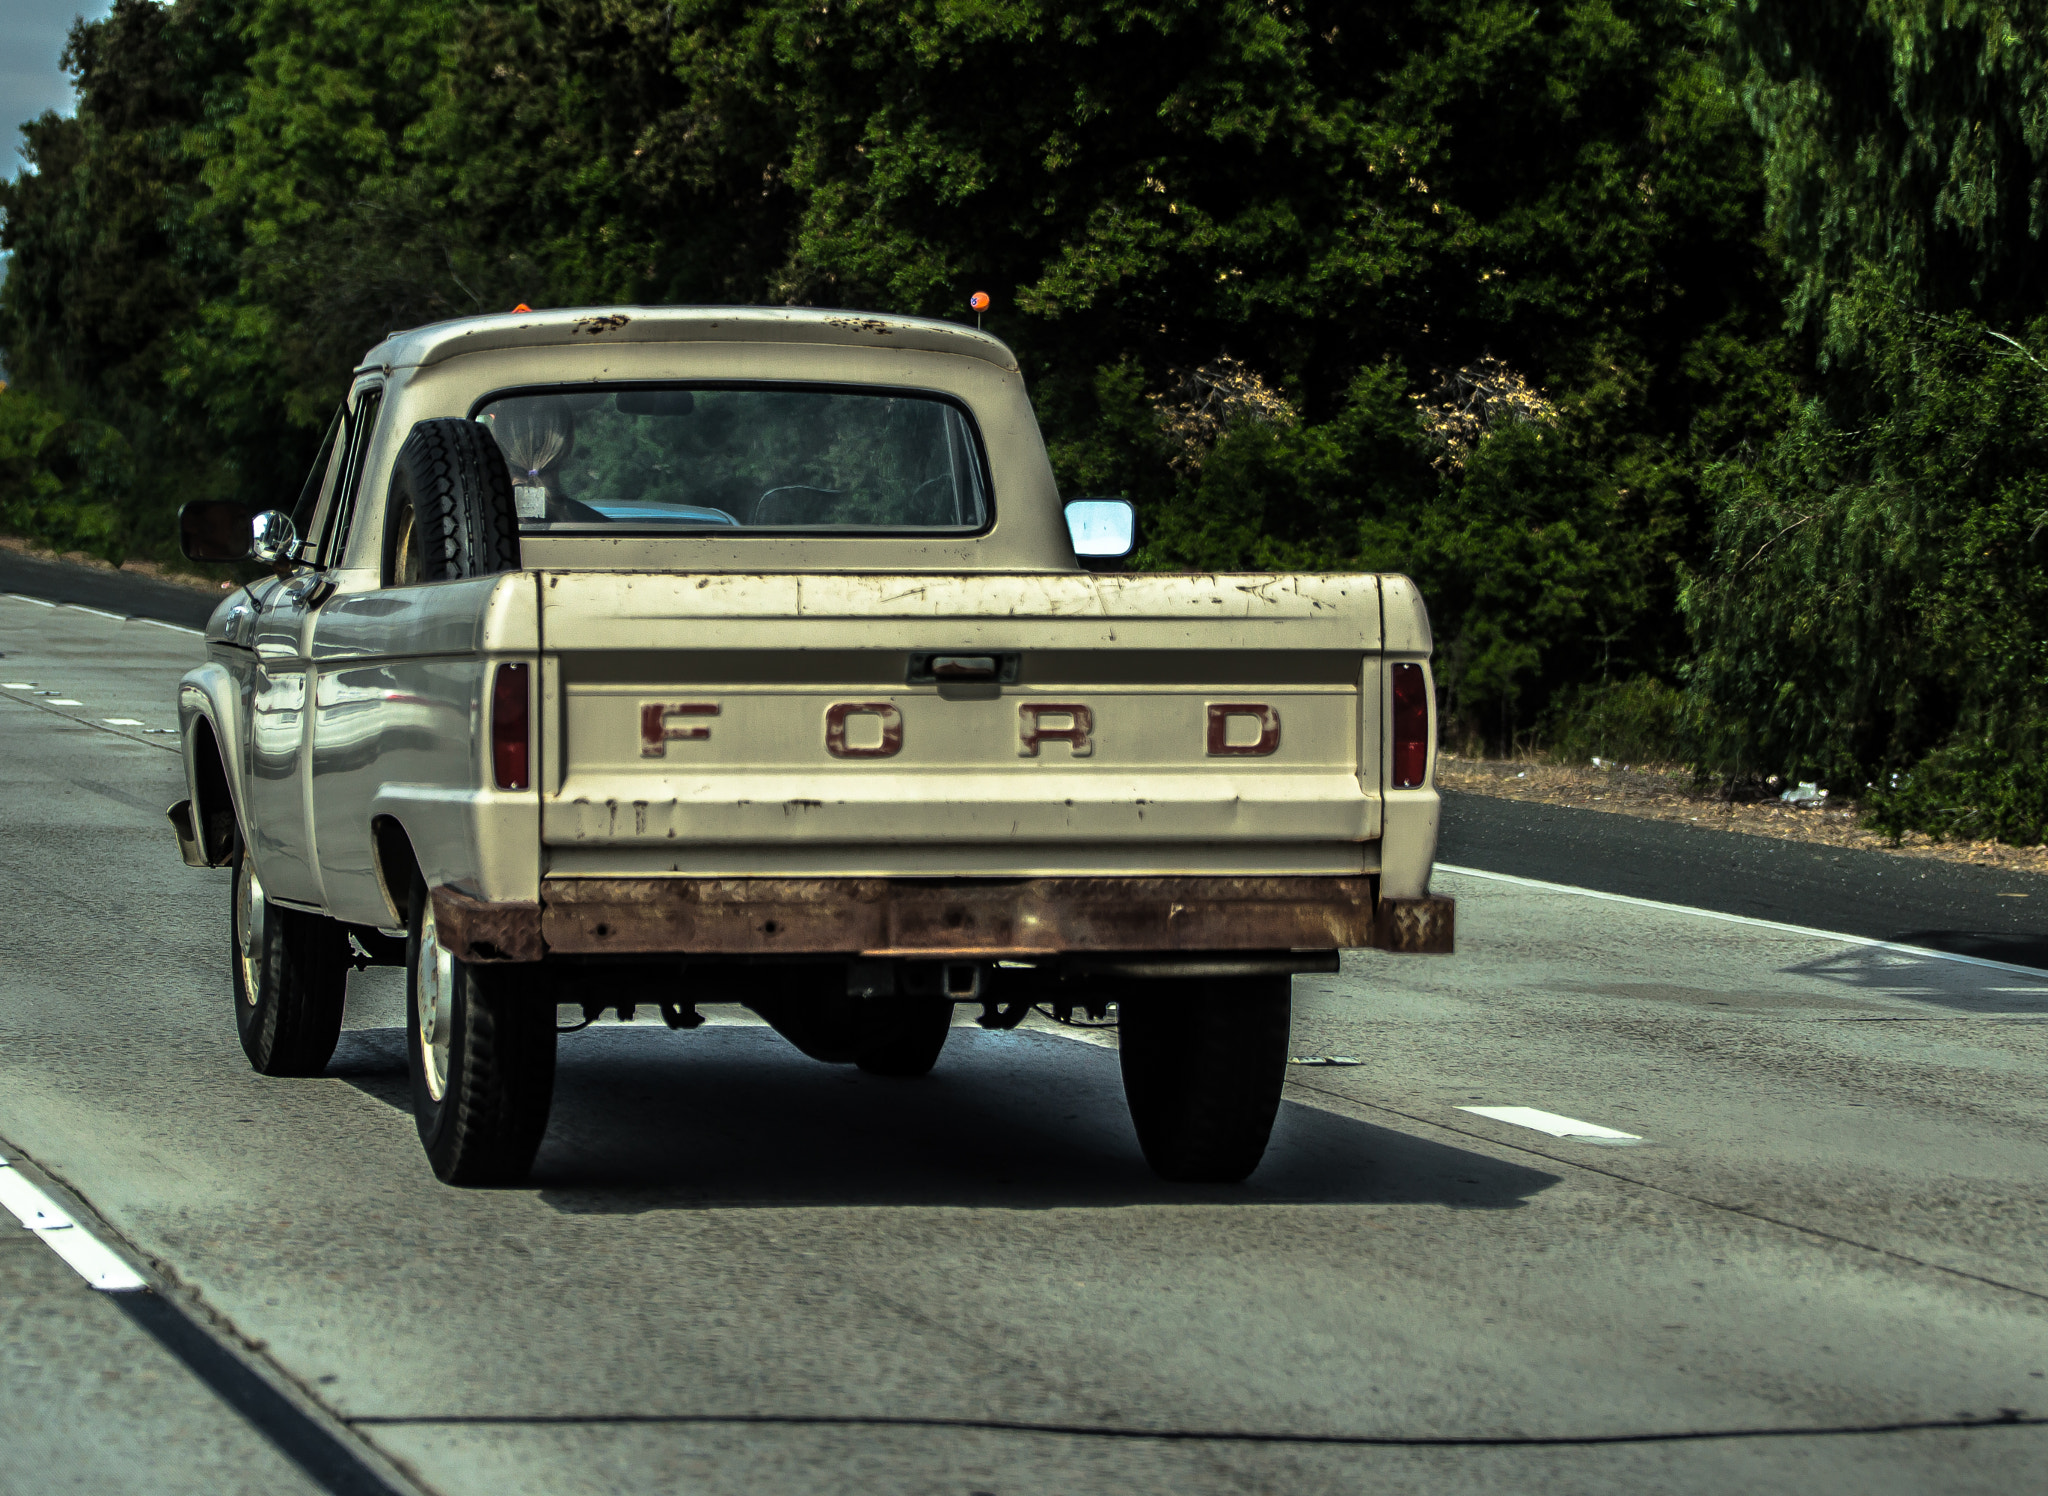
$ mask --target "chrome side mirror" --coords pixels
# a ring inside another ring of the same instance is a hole
[[[1119,561],[1131,555],[1135,541],[1135,510],[1130,501],[1120,498],[1083,497],[1068,501],[1065,506],[1065,515],[1075,555],[1084,563]]]
[[[295,560],[298,538],[292,519],[281,511],[269,510],[257,514],[251,522],[251,541],[247,556],[259,563],[275,567],[289,564]]]

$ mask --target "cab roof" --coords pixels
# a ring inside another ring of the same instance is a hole
[[[630,305],[523,311],[450,320],[394,333],[366,354],[361,369],[430,366],[467,353],[596,343],[765,342],[868,347],[943,353],[980,359],[1013,372],[1018,366],[1014,355],[1000,340],[965,325],[930,319],[830,309],[773,307],[634,306]]]

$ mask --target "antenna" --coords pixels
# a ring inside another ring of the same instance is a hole
[[[969,303],[970,307],[976,314],[976,326],[979,331],[982,325],[982,314],[991,306],[991,299],[988,293],[981,291],[977,291],[971,294]]]

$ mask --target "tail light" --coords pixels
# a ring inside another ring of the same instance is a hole
[[[529,665],[522,663],[500,665],[496,671],[492,696],[491,723],[492,755],[496,785],[502,790],[524,790],[530,786],[530,757]]]
[[[1427,768],[1429,744],[1429,701],[1423,666],[1413,663],[1397,663],[1392,668],[1393,725],[1392,740],[1392,785],[1397,788],[1418,788],[1424,781]]]

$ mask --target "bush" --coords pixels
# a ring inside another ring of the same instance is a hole
[[[1853,792],[1885,786],[1884,828],[1995,835],[2037,841],[2041,823],[2025,772],[2012,767],[2036,755],[2048,717],[2048,370],[2048,320],[2015,341],[1962,312],[1935,318],[1867,288],[1853,311],[1870,356],[1868,397],[1845,415],[1816,399],[1762,453],[1710,469],[1707,484],[1719,502],[1713,562],[1684,588],[1684,608],[1702,646],[1692,680],[1714,713],[1702,744],[1703,766],[1733,778],[1777,773]]]
[[[126,557],[135,467],[128,443],[118,430],[102,422],[68,419],[62,412],[27,392],[0,388],[0,527],[60,551],[85,551],[118,566]]]
[[[1546,717],[1544,737],[1553,759],[1583,763],[1595,757],[1639,763],[1679,764],[1691,762],[1698,739],[1698,705],[1685,692],[1649,675],[1618,682],[1569,688],[1560,692]]]
[[[1864,825],[1888,835],[1896,845],[1907,830],[1921,830],[1938,840],[1996,840],[2023,846],[2037,845],[2048,837],[2048,767],[2037,748],[2016,756],[2008,746],[1992,741],[1955,742],[1931,754],[1908,771],[1894,773],[1867,795]],[[2024,736],[2037,746],[2048,736],[2036,722]]]

